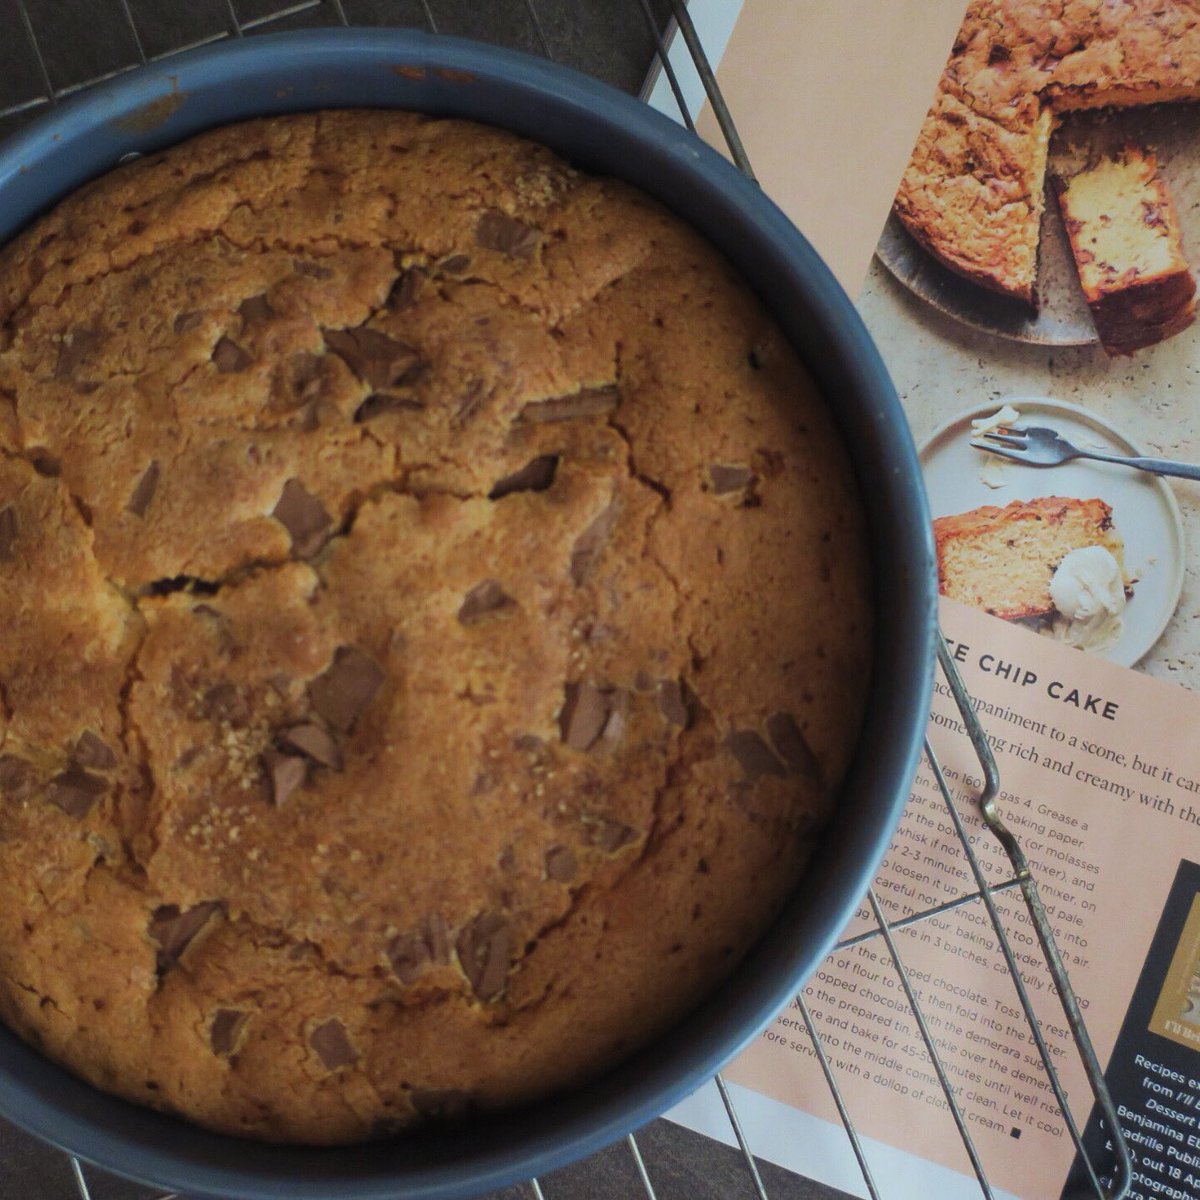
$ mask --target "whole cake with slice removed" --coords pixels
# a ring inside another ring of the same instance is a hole
[[[1074,110],[1200,99],[1200,12],[1193,4],[1143,0],[1111,0],[1049,5],[1039,0],[975,0],[969,6],[895,200],[895,211],[911,235],[947,266],[983,286],[1035,306],[1039,234],[1050,135],[1063,114]]]
[[[1183,252],[1178,215],[1153,155],[1128,144],[1119,156],[1106,157],[1069,178],[1054,178],[1055,189],[1084,293],[1104,349],[1111,354],[1127,354],[1166,339],[1188,327],[1194,319],[1196,283]]]
[[[1103,500],[1049,496],[1026,501],[1014,501],[1004,507],[984,506],[933,521],[941,594],[1008,620],[1049,617],[1058,611],[1050,591],[1056,569],[1072,550],[1089,546],[1102,546],[1123,566],[1123,542],[1113,524],[1111,507]]]

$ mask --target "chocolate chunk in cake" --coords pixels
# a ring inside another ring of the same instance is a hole
[[[459,933],[456,943],[457,956],[461,967],[477,997],[485,1001],[495,999],[504,988],[511,963],[512,931],[509,919],[501,914],[485,912],[476,917]]]
[[[19,527],[16,512],[12,505],[6,505],[0,512],[0,562],[10,562],[14,557],[14,548],[18,537]]]
[[[336,651],[332,665],[309,685],[309,693],[315,710],[336,729],[344,733],[350,732],[360,715],[364,712],[386,680],[386,675],[377,662],[367,653],[355,646],[342,646]]]
[[[92,808],[109,789],[108,781],[102,777],[74,766],[52,778],[47,786],[46,799],[68,816],[80,819],[88,815]]]
[[[184,910],[176,905],[164,905],[155,910],[147,930],[149,938],[158,945],[157,958],[157,968],[161,974],[176,965],[196,938],[222,910],[221,902],[205,902]]]
[[[541,243],[541,233],[536,229],[495,209],[485,212],[476,224],[475,237],[478,245],[517,259],[531,260]]]
[[[497,580],[491,579],[482,582],[471,589],[466,595],[456,617],[463,624],[473,623],[483,617],[502,611],[514,605],[515,601],[503,588]]]
[[[620,395],[616,388],[612,386],[586,389],[569,395],[541,400],[527,404],[521,411],[521,419],[526,422],[540,424],[572,420],[602,415],[616,410],[620,402]]]
[[[240,373],[248,369],[252,361],[250,354],[242,347],[224,335],[215,345],[212,355],[212,360],[219,373],[225,374]]]
[[[351,1066],[358,1061],[360,1055],[353,1045],[342,1022],[335,1018],[331,1018],[314,1027],[309,1036],[310,1044],[325,1068],[332,1071]]]
[[[546,490],[553,484],[559,461],[559,455],[539,455],[517,471],[500,479],[492,488],[488,495],[490,499],[496,500],[517,492],[541,492]]]
[[[279,500],[272,511],[272,515],[286,528],[292,540],[293,550],[298,557],[307,557],[314,553],[324,541],[331,522],[331,517],[320,500],[308,492],[298,480],[290,479],[285,484]]]
[[[78,738],[71,753],[72,760],[75,765],[86,770],[106,771],[116,766],[117,758],[110,746],[91,730],[85,730]]]
[[[308,776],[308,765],[306,757],[299,755],[271,753],[264,755],[264,765],[267,770],[271,799],[277,808],[283,806],[296,790],[303,786]]]
[[[366,328],[344,330],[325,330],[325,340],[330,350],[339,355],[362,381],[378,390],[397,385],[420,361],[419,356],[413,348],[378,330]]]
[[[747,781],[752,782],[763,776],[786,777],[787,771],[784,765],[758,733],[751,730],[734,731],[726,738],[725,745],[740,765]]]
[[[337,743],[331,735],[321,726],[311,722],[307,722],[285,730],[280,736],[280,743],[285,749],[297,751],[318,763],[336,770],[342,770],[342,755]]]
[[[151,462],[140,477],[127,503],[126,508],[131,514],[140,517],[144,516],[154,497],[157,490],[160,474],[160,468],[156,462]]]
[[[217,1056],[228,1057],[235,1052],[249,1020],[249,1013],[243,1010],[231,1008],[219,1008],[214,1014],[210,1029],[210,1043],[212,1051]]]

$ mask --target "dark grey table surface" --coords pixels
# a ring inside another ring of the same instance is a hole
[[[44,94],[46,76],[54,89],[64,89],[136,63],[140,50],[153,57],[230,31],[230,0],[75,0],[0,0],[0,111]],[[539,53],[538,23],[554,58],[633,93],[641,88],[655,53],[654,39],[638,0],[458,0],[342,0],[350,24],[430,27],[431,16],[436,30]],[[753,1200],[757,1192],[739,1152],[660,1119],[638,1133],[638,1142],[658,1200]],[[80,1195],[67,1156],[0,1121],[0,1200],[75,1200]],[[584,1161],[540,1180],[547,1200],[639,1200],[647,1195],[627,1146],[622,1142]],[[327,0],[233,0],[233,13],[254,32],[337,24],[336,10]],[[834,1200],[843,1195],[760,1161],[763,1183],[771,1200]],[[160,1195],[87,1166],[84,1174],[93,1200],[149,1200]],[[13,133],[40,110],[33,108],[0,119],[0,138]],[[530,1200],[530,1188],[515,1186],[489,1200]],[[667,0],[648,0],[650,12],[664,29],[668,11]],[[40,48],[45,75],[25,30],[26,17]]]

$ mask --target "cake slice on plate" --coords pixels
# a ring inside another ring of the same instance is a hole
[[[1088,546],[1102,546],[1112,554],[1124,573],[1122,540],[1112,523],[1112,509],[1104,500],[1049,497],[1013,502],[1004,507],[984,506],[933,521],[941,594],[1005,619],[1016,620],[1053,616],[1057,610],[1050,588],[1056,569],[1071,551]]]
[[[1128,144],[1118,156],[1101,158],[1096,164],[1066,179],[1055,179],[1055,188],[1083,290],[1103,347],[1110,354],[1127,354],[1162,341],[1190,326],[1195,314],[1195,281],[1183,253],[1178,216],[1153,154]]]

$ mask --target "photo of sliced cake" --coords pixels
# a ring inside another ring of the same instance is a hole
[[[1052,583],[1061,564],[1075,551],[1090,547],[1102,547],[1116,564],[1122,596],[1131,585],[1125,574],[1123,542],[1113,523],[1111,506],[1102,500],[1052,496],[1028,500],[1016,500],[1003,507],[987,505],[933,521],[941,594],[1008,620],[1051,618],[1061,614],[1052,594]]]
[[[1050,6],[1038,0],[971,0],[894,202],[895,212],[911,236],[942,264],[977,284],[1036,307],[1043,190],[1051,133],[1070,113],[1097,108],[1127,109],[1166,102],[1200,101],[1200,13],[1190,4],[1164,4],[1159,0],[1123,0]]]
[[[1179,333],[1194,321],[1196,284],[1183,252],[1179,218],[1154,155],[1130,143],[1117,155],[1104,157],[1072,177],[1053,181],[1083,291],[1103,347],[1111,355],[1129,354]]]
[[[1123,666],[1134,666],[1157,644],[1179,606],[1184,585],[1187,543],[1178,501],[1169,482],[1142,472],[1080,458],[1041,470],[995,453],[1021,450],[980,436],[1043,428],[1087,452],[1130,458],[1146,456],[1148,448],[1089,409],[1051,397],[1014,393],[973,404],[933,431],[918,448],[931,509],[940,593],[944,597]],[[1004,473],[987,471],[997,463]]]

